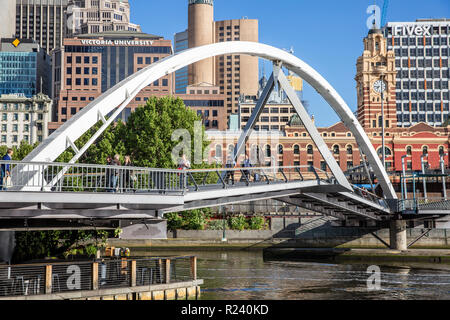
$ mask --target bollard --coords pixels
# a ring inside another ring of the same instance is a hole
[[[99,272],[98,263],[94,262],[92,265],[92,290],[97,290],[99,289],[99,285],[98,278]]]
[[[191,270],[191,275],[193,280],[197,280],[197,257],[194,256],[190,258]]]
[[[170,259],[166,259],[166,279],[165,279],[167,284],[171,283],[170,282],[170,266],[171,262]]]
[[[45,270],[45,294],[51,294],[52,292],[52,265],[46,265]]]
[[[130,281],[130,285],[131,287],[135,287],[136,285],[136,261],[134,260],[132,261],[131,262],[131,270]]]

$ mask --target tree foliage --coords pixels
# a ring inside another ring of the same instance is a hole
[[[129,117],[126,123],[119,120],[107,128],[79,159],[78,163],[106,164],[106,157],[119,154],[122,160],[125,155],[130,155],[135,166],[141,166],[159,168],[174,168],[177,164],[172,161],[172,150],[181,141],[172,141],[172,134],[178,129],[182,129],[189,133],[191,138],[191,154],[186,155],[193,160],[194,150],[194,122],[202,120],[195,112],[186,107],[181,99],[170,97],[157,98],[153,97],[148,99],[145,105],[136,109]],[[16,232],[16,249],[14,255],[14,261],[19,262],[53,256],[59,257],[83,252],[90,254],[105,243],[108,233],[102,231],[95,230],[91,231],[52,231]],[[203,209],[168,215],[169,221],[169,228],[203,229],[209,216],[209,209]],[[99,122],[74,142],[78,149],[82,148],[93,136],[103,124]],[[22,142],[19,148],[14,148],[14,160],[21,160],[36,147]],[[75,156],[74,150],[68,149],[61,154],[56,161],[67,163]],[[202,142],[201,149],[203,155],[209,144],[206,138],[204,125],[201,127]],[[207,163],[193,164],[193,168],[212,168]],[[7,147],[2,145],[0,151],[5,155]],[[90,243],[94,244],[84,246],[80,247],[80,243]]]

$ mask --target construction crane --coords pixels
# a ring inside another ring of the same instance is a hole
[[[384,0],[384,3],[382,11],[381,23],[380,28],[382,28],[386,23],[387,13],[389,5],[389,0]]]

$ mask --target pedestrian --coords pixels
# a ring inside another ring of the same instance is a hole
[[[111,173],[112,170],[110,168],[106,168],[105,173],[105,188],[107,192],[112,192],[112,188]],[[111,156],[107,156],[106,160],[106,164],[108,167],[112,165],[112,158]]]
[[[119,177],[120,177],[121,170],[117,168],[118,169],[113,169],[111,173],[112,188],[112,192],[115,192],[121,189],[119,185],[122,181],[121,180]],[[114,156],[111,166],[121,166],[120,157],[119,153]]]
[[[226,172],[225,183],[228,184],[229,184],[229,180],[231,176],[232,185],[234,185],[234,167],[235,169],[236,163],[231,156],[229,156],[226,164],[225,167],[229,169],[233,169],[233,170],[227,170]]]
[[[187,170],[191,168],[191,165],[189,160],[187,160],[186,156],[184,153],[178,164],[178,170]],[[184,172],[179,174],[180,178],[179,182],[180,188],[180,189],[184,190],[185,189],[185,185],[184,180],[185,180],[185,176]]]
[[[6,163],[1,164],[0,181],[0,190],[2,190],[6,191],[11,184],[11,168],[10,164]],[[2,161],[11,161],[14,152],[13,149],[9,148],[6,154],[2,157]]]
[[[134,192],[136,191],[135,187],[136,179],[137,181],[135,174],[132,170],[127,168],[128,169],[124,169],[124,175],[123,173],[125,191],[127,191],[130,189]],[[123,166],[128,167],[133,167],[130,156],[125,156],[124,158],[124,162]]]
[[[246,155],[244,160],[243,165],[244,168],[248,168],[252,167],[252,165],[251,163],[248,155]],[[250,180],[251,172],[250,170],[245,170],[243,172],[245,177],[249,183]]]

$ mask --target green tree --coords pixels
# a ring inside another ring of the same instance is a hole
[[[176,166],[172,159],[172,151],[176,145],[181,141],[172,141],[172,134],[178,129],[183,129],[188,131],[191,137],[191,158],[194,153],[194,122],[202,120],[194,112],[186,107],[181,99],[167,96],[169,97],[158,98],[154,97],[149,99],[145,105],[135,110],[127,120],[126,125],[117,127],[117,133],[123,140],[126,152],[132,155],[133,160],[136,165],[141,166],[157,168],[172,168]],[[205,138],[205,129],[202,125],[202,135],[203,139],[202,152],[208,147],[209,143]]]

